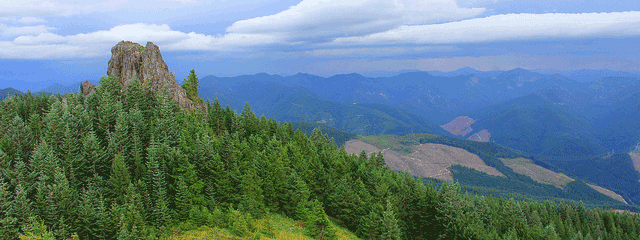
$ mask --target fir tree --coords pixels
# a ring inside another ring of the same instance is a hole
[[[117,203],[122,203],[124,199],[125,194],[128,187],[131,182],[130,177],[127,166],[125,164],[120,154],[116,154],[112,164],[111,170],[111,174],[109,180],[109,184],[110,188],[109,189],[110,195],[112,200],[119,202]]]
[[[381,234],[380,238],[384,240],[397,240],[401,239],[401,233],[398,225],[398,221],[395,214],[393,210],[393,206],[389,200],[387,200],[386,208],[382,215]]]
[[[182,87],[186,90],[187,98],[191,100],[195,103],[199,103],[203,101],[201,97],[200,99],[199,93],[199,89],[200,89],[198,77],[196,76],[195,71],[193,68],[190,72],[189,76],[185,79],[184,80]]]
[[[5,183],[3,179],[0,178],[0,238],[5,239],[16,239],[18,232],[17,218],[15,216],[13,195],[8,189],[8,184]]]
[[[151,217],[155,226],[158,227],[164,226],[170,219],[170,214],[168,206],[167,194],[166,190],[165,175],[163,169],[159,165],[157,159],[151,158],[148,163],[147,168],[151,177],[151,183],[153,204],[154,207],[152,208]]]
[[[18,226],[25,226],[30,223],[30,220],[33,215],[32,207],[32,203],[28,198],[26,189],[19,183],[15,189],[16,194],[14,202],[12,207],[14,211]]]

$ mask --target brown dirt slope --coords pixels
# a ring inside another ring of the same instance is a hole
[[[629,154],[631,158],[633,161],[634,169],[640,173],[640,153],[638,152],[630,152]]]
[[[624,199],[623,197],[616,193],[612,191],[595,185],[589,184],[587,184],[595,190],[601,193],[617,200],[626,204],[628,204]]]
[[[468,138],[466,139],[469,140],[480,142],[489,142],[490,140],[491,135],[489,131],[485,129],[474,134]]]
[[[442,128],[456,136],[464,136],[468,134],[473,131],[473,130],[470,125],[477,121],[467,116],[459,116],[448,123],[444,125],[441,125]]]
[[[545,184],[553,185],[560,188],[575,180],[561,173],[557,173],[547,169],[535,164],[529,159],[522,158],[508,159],[504,159],[500,158],[506,166],[511,168],[514,172],[525,175],[531,177],[534,181]]]
[[[462,149],[440,144],[420,144],[422,145],[412,146],[414,152],[408,156],[392,150],[388,148],[382,150],[383,155],[388,166],[394,170],[406,171],[415,176],[424,177],[428,177],[446,180],[453,180],[452,176],[448,168],[454,165],[462,165],[495,176],[505,176],[495,168],[486,165],[483,160],[476,155]],[[369,153],[379,151],[379,149],[372,145],[359,140],[352,140],[345,143],[345,148],[348,153],[353,153],[358,154],[363,150]]]

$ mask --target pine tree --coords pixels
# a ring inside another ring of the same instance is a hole
[[[261,184],[260,179],[257,174],[257,170],[254,164],[242,177],[242,182],[240,187],[242,192],[240,204],[240,210],[249,213],[253,216],[260,217],[264,214],[264,201],[263,191],[260,186]]]
[[[73,188],[77,188],[82,183],[83,183],[86,176],[83,176],[83,172],[87,167],[86,163],[83,156],[83,137],[91,127],[91,122],[89,121],[87,113],[82,105],[69,101],[67,109],[63,115],[65,128],[64,129],[64,137],[63,148],[64,152],[61,159],[62,161],[62,168],[69,179]]]
[[[16,194],[13,206],[14,212],[15,210],[15,215],[14,215],[17,220],[17,224],[20,226],[24,226],[30,223],[30,220],[33,215],[32,208],[32,203],[28,198],[26,189],[19,183],[15,189]]]
[[[184,79],[184,81],[182,87],[186,90],[187,98],[191,100],[195,103],[199,103],[203,101],[201,97],[200,99],[199,93],[199,89],[200,89],[198,77],[196,76],[195,71],[196,70],[192,69],[189,74],[188,78]]]
[[[14,206],[13,194],[9,193],[8,185],[3,181],[5,180],[0,178],[0,239],[16,239],[19,229],[17,223],[17,218],[15,217]]]
[[[165,175],[163,169],[159,165],[157,159],[151,158],[147,164],[148,164],[147,168],[151,177],[152,182],[149,185],[151,186],[152,190],[151,198],[153,199],[153,206],[151,214],[151,218],[155,222],[153,222],[156,227],[160,227],[167,223],[170,219],[170,214],[169,210],[166,190]]]
[[[133,172],[132,170],[132,178],[134,181],[141,180],[146,173],[145,158],[145,153],[146,143],[145,142],[148,137],[148,127],[146,121],[143,116],[141,111],[137,108],[129,109],[129,121],[131,124],[130,133],[131,131],[130,142],[130,152],[129,156],[132,161]]]
[[[34,141],[31,129],[27,127],[22,118],[15,116],[11,122],[10,120],[6,126],[0,126],[3,130],[0,136],[0,150],[5,154],[3,166],[4,165],[10,166],[14,164],[16,160],[25,161],[28,159],[30,152],[33,148]]]
[[[176,218],[180,221],[184,221],[188,219],[189,213],[190,208],[191,210],[192,204],[191,199],[188,188],[183,180],[179,179],[177,182],[176,187],[177,192],[175,200],[176,209]]]
[[[120,154],[116,154],[112,164],[111,174],[109,181],[110,190],[109,188],[110,195],[112,200],[119,202],[117,203],[122,203],[124,199],[125,194],[128,187],[131,182],[130,177],[127,166],[125,164]]]
[[[69,238],[72,234],[72,227],[76,225],[75,221],[77,215],[75,202],[76,198],[67,178],[61,169],[57,169],[54,181],[54,183],[51,188],[51,192],[49,195],[49,203],[54,205],[54,207],[50,209],[54,217],[50,220],[58,220],[55,221],[52,229],[57,237],[64,239]]]
[[[392,240],[396,240],[401,239],[401,233],[398,225],[398,221],[395,214],[393,210],[393,206],[389,200],[387,200],[386,209],[382,214],[381,235],[381,239],[385,240],[389,239]]]
[[[383,221],[382,214],[384,210],[383,206],[379,203],[376,203],[371,206],[371,208],[368,215],[362,216],[361,223],[359,226],[358,231],[356,232],[358,236],[363,236],[368,239],[376,239],[382,235],[382,226],[385,222]]]
[[[555,240],[560,239],[553,225],[551,224],[547,226],[546,226],[543,231],[543,239],[546,240]]]
[[[160,98],[159,105],[156,111],[157,120],[156,121],[154,134],[153,134],[152,138],[159,142],[168,144],[168,146],[173,147],[177,146],[180,138],[181,131],[180,131],[176,112],[178,111],[178,107],[175,102],[171,98],[166,88],[161,92]]]
[[[283,204],[285,213],[295,219],[299,219],[304,220],[308,219],[310,202],[309,197],[310,199],[311,194],[306,184],[295,171],[289,177],[289,186],[291,186],[285,196],[289,196],[288,197],[287,201]]]
[[[102,177],[107,177],[109,174],[111,166],[110,165],[111,162],[108,158],[100,144],[94,131],[89,131],[84,139],[82,153],[83,157],[82,161],[87,165],[87,169],[79,169],[79,175],[84,179],[89,179],[95,175]]]
[[[46,127],[45,132],[44,138],[57,158],[61,158],[64,157],[63,153],[65,152],[63,148],[64,142],[64,138],[65,124],[62,117],[64,111],[60,102],[56,101],[51,107],[50,112],[45,115],[44,122]]]
[[[26,234],[21,236],[20,237],[21,240],[54,240],[56,239],[54,235],[51,231],[47,230],[47,226],[42,222],[33,220],[35,221],[34,222],[27,225],[25,225]]]
[[[315,198],[309,205],[309,212],[308,217],[305,222],[305,233],[308,235],[317,239],[333,239],[335,236],[334,230],[331,228],[330,223],[321,203]]]
[[[77,217],[78,224],[76,227],[78,235],[83,239],[96,239],[98,234],[97,223],[97,216],[95,207],[98,203],[93,202],[97,200],[97,194],[94,189],[93,184],[88,185],[90,186],[84,188],[80,195],[80,198],[78,206]]]

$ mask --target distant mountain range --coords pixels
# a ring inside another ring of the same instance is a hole
[[[532,69],[527,71],[529,71],[547,75],[558,74],[579,82],[590,82],[606,77],[640,77],[640,71],[617,71],[605,69],[601,69],[595,70],[591,69],[571,70],[540,69]],[[466,75],[487,75],[498,74],[504,71],[490,71],[484,72],[469,67],[465,67],[457,70],[448,72],[436,71],[423,71],[415,69],[408,69],[397,71],[378,71],[360,72],[361,75],[374,78],[383,77],[390,77],[402,74],[402,73],[421,72],[425,72],[435,76],[452,77]]]

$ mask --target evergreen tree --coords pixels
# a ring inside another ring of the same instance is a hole
[[[72,228],[77,225],[75,222],[77,216],[75,203],[76,197],[71,187],[67,178],[61,169],[57,169],[55,177],[54,183],[51,187],[51,191],[48,196],[50,204],[54,206],[50,208],[49,207],[50,213],[53,217],[51,220],[53,224],[52,230],[56,236],[62,239],[67,239],[73,234]]]
[[[164,170],[160,166],[156,158],[151,158],[148,163],[147,167],[152,181],[149,185],[151,186],[152,190],[151,198],[153,199],[153,207],[151,213],[151,217],[155,226],[158,227],[164,226],[170,219],[170,212],[168,206],[165,178]]]
[[[398,225],[398,221],[395,214],[393,210],[393,206],[389,200],[387,200],[386,210],[382,213],[382,218],[381,231],[382,233],[380,238],[384,240],[390,239],[391,240],[397,240],[401,239],[401,233]]]
[[[112,164],[111,170],[111,174],[109,180],[109,189],[110,195],[112,200],[119,202],[117,203],[122,203],[124,199],[125,194],[128,187],[131,182],[129,173],[127,167],[124,162],[120,154],[116,154]]]
[[[12,207],[14,211],[18,226],[25,226],[30,223],[31,219],[33,216],[32,208],[32,204],[27,195],[26,189],[19,183],[16,187],[15,191],[16,193],[14,203]]]
[[[241,185],[242,195],[239,210],[249,213],[253,216],[260,217],[264,214],[264,200],[263,191],[260,186],[261,184],[260,179],[257,174],[257,170],[255,164],[248,169],[248,170],[242,177],[242,181]]]
[[[198,77],[196,76],[195,71],[193,68],[190,72],[189,76],[185,79],[184,80],[182,87],[186,90],[187,96],[187,98],[191,100],[195,103],[199,103],[203,101],[201,97],[200,99],[199,93],[199,89],[200,89]]]
[[[543,233],[543,239],[548,240],[555,240],[560,239],[553,225],[548,225],[544,228]]]
[[[177,192],[175,201],[176,207],[176,219],[180,221],[186,221],[189,215],[189,211],[193,205],[192,204],[190,194],[185,182],[180,178],[177,182]]]
[[[89,179],[95,175],[102,177],[107,177],[111,168],[110,164],[111,162],[101,146],[100,145],[96,135],[94,131],[89,131],[86,135],[84,139],[82,157],[83,155],[82,161],[88,167],[79,169],[79,176],[82,176],[82,179]]]
[[[8,189],[8,184],[4,183],[4,179],[0,179],[0,239],[16,239],[19,229],[17,224],[17,220],[18,220],[15,216],[13,195]]]
[[[305,230],[306,234],[317,239],[332,239],[336,236],[334,230],[330,227],[330,223],[321,203],[315,198],[310,204],[309,211],[306,222],[305,226]]]
[[[38,221],[33,221],[35,222],[28,224],[30,225],[25,225],[26,234],[21,236],[20,237],[21,240],[54,240],[56,239],[54,235],[51,231],[47,230],[47,226],[42,222]]]

